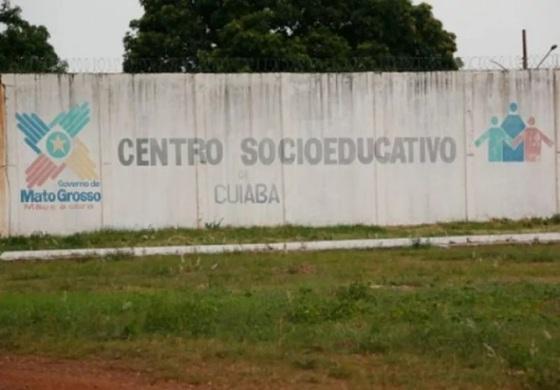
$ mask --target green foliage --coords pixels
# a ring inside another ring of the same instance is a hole
[[[547,328],[554,340],[560,336],[560,325],[557,316],[537,307],[548,299],[557,299],[560,295],[558,286],[519,285],[484,286],[476,289],[450,287],[429,289],[406,293],[388,290],[338,296],[325,291],[315,292],[305,288],[297,293],[302,295],[293,300],[275,290],[264,290],[249,296],[225,290],[198,293],[189,291],[173,292],[158,291],[135,294],[124,292],[104,293],[100,292],[59,294],[15,293],[3,294],[0,300],[0,350],[17,350],[27,348],[19,343],[19,338],[40,340],[43,346],[45,340],[65,340],[76,344],[105,343],[121,340],[133,341],[157,337],[176,337],[187,340],[218,340],[222,343],[266,346],[280,356],[287,351],[304,351],[310,348],[344,356],[376,354],[389,357],[412,355],[434,360],[446,358],[470,368],[490,369],[492,361],[504,371],[517,370],[525,373],[527,383],[543,388],[556,388],[559,378],[557,369],[560,353],[558,343],[550,342],[541,330]],[[300,369],[315,370],[320,368],[319,360],[302,354],[293,363]],[[351,309],[340,311],[341,304],[348,308],[360,306],[361,310]],[[340,287],[351,291],[356,287]]]
[[[130,23],[131,29],[124,38],[125,50],[124,71],[129,72],[229,72],[283,71],[440,70],[453,70],[459,68],[453,55],[456,50],[455,35],[444,30],[441,22],[434,17],[430,6],[426,4],[415,5],[409,0],[261,0],[256,1],[232,0],[207,0],[199,1],[177,0],[140,0],[145,12],[141,18]]]
[[[387,227],[359,225],[347,225],[316,227],[290,225],[271,227],[254,227],[238,228],[222,226],[222,220],[205,223],[205,229],[172,228],[159,230],[151,229],[131,231],[123,230],[105,230],[61,236],[54,236],[46,234],[37,234],[29,236],[13,236],[0,238],[0,251],[19,250],[60,249],[122,247],[209,244],[248,243],[267,243],[293,241],[338,240],[380,238],[397,238],[410,237],[415,248],[421,250],[430,246],[426,243],[421,242],[418,237],[427,237],[457,235],[542,232],[560,232],[560,217],[557,215],[550,218],[535,218],[516,221],[502,219],[485,222],[455,222],[425,225]]]
[[[0,72],[8,73],[31,72],[40,73],[57,72],[55,73],[65,72],[67,68],[67,64],[59,59],[54,49],[48,42],[50,36],[47,30],[44,26],[35,26],[22,19],[21,14],[21,9],[18,7],[11,7],[4,1],[0,7]]]
[[[405,387],[414,387],[420,362],[425,362],[430,373],[439,372],[438,387],[515,388],[522,386],[556,389],[559,385],[560,339],[560,244],[537,245],[503,246],[355,251],[208,255],[184,257],[174,256],[131,259],[0,264],[0,353],[46,354],[77,357],[105,355],[144,360],[151,365],[155,356],[167,356],[171,366],[177,365],[176,356],[184,353],[193,360],[209,361],[208,351],[215,351],[221,366],[228,366],[233,356],[242,361],[256,359],[258,365],[267,360],[277,367],[287,360],[293,369],[316,372],[348,382],[350,388],[372,388],[371,381],[356,386],[361,362],[371,358],[376,367],[387,365],[395,368],[400,380],[408,378]],[[395,378],[380,379],[386,385],[399,385]],[[437,387],[422,383],[424,388]]]

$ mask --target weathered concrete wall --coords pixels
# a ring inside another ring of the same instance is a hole
[[[551,215],[560,212],[559,150],[560,73],[551,71],[525,72],[476,72],[373,74],[114,75],[2,75],[6,98],[5,128],[0,134],[7,144],[7,186],[0,185],[0,203],[4,234],[64,233],[105,228],[134,228],[178,226],[197,227],[219,222],[224,225],[333,224],[411,224],[458,220],[483,220],[496,217],[516,218]]]

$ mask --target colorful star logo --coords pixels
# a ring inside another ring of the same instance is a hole
[[[69,137],[65,133],[61,132],[52,132],[48,137],[46,143],[48,152],[50,156],[57,159],[61,159],[65,157],[69,154],[71,147],[71,141]]]
[[[70,168],[81,180],[98,180],[95,164],[90,157],[89,149],[80,141],[78,136],[90,121],[90,111],[88,103],[78,106],[74,106],[67,112],[60,113],[48,126],[37,114],[15,114],[18,122],[18,127],[23,133],[25,137],[25,142],[33,151],[39,155],[26,171],[26,181],[29,188],[42,185],[49,180],[55,180],[66,167]]]

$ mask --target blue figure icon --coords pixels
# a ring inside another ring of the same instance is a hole
[[[510,113],[505,119],[501,126],[509,137],[514,140],[526,127],[526,125],[519,114],[517,113],[518,107],[517,103],[510,103]],[[514,148],[506,143],[503,147],[503,162],[524,162],[524,145],[521,143]]]
[[[493,117],[491,120],[491,127],[476,140],[475,143],[476,147],[480,146],[486,141],[488,141],[488,160],[491,162],[503,162],[503,153],[505,145],[512,146],[512,140],[507,134],[499,125],[499,121],[497,117]]]

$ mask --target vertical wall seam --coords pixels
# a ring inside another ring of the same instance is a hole
[[[555,143],[554,152],[555,150],[554,156],[555,168],[554,166],[555,174],[555,183],[556,209],[556,213],[560,215],[560,181],[559,160],[560,148],[558,144],[559,140],[559,135],[560,127],[559,123],[560,118],[557,111],[559,103],[557,93],[558,93],[557,86],[557,77],[558,71],[552,70],[553,76],[552,78],[553,82],[552,90],[553,94],[553,109],[554,131],[554,139]]]
[[[105,209],[104,205],[105,197],[103,181],[104,165],[103,145],[102,140],[102,132],[103,130],[101,126],[102,122],[101,116],[100,97],[101,91],[99,78],[104,76],[100,75],[96,75],[95,78],[97,91],[94,95],[98,102],[96,107],[97,113],[97,118],[98,126],[97,130],[98,138],[99,169],[99,181],[101,184],[102,201],[100,203],[100,224],[101,228],[105,228],[105,222],[104,217]]]
[[[281,107],[280,108],[280,123],[281,139],[283,139],[285,133],[284,129],[285,123],[284,117],[285,113],[284,94],[285,89],[283,83],[284,85],[284,74],[280,73],[279,77],[280,93],[280,99],[279,99]],[[285,167],[283,163],[280,163],[281,171],[281,182],[282,202],[281,200],[282,208],[282,225],[287,225],[286,214],[286,188]]]
[[[7,118],[8,112],[7,105],[8,99],[6,93],[6,89],[7,85],[3,84],[4,89],[5,115],[6,132],[5,141],[6,139],[5,157],[6,173],[5,177],[6,189],[6,199],[5,204],[7,216],[6,219],[6,227],[7,235],[10,236],[13,231],[14,213],[14,209],[11,205],[11,188],[9,171],[8,167],[10,160],[11,156],[8,152],[8,146],[9,138],[7,134]],[[13,75],[13,86],[12,94],[13,92],[14,111],[18,110],[17,109],[18,93],[17,83],[16,75]],[[17,165],[13,170],[17,172],[18,170]]]
[[[8,204],[8,196],[7,167],[7,123],[6,102],[5,87],[2,81],[2,75],[0,75],[0,170],[0,235],[3,236],[9,235],[8,212],[9,207]]]
[[[464,202],[465,212],[464,216],[466,221],[469,221],[469,176],[469,147],[468,126],[468,117],[471,111],[471,107],[467,107],[467,78],[464,73],[461,78],[462,78],[463,90],[463,106],[464,110],[463,127],[464,151]]]
[[[371,109],[372,115],[372,136],[374,140],[377,138],[377,125],[378,115],[377,110],[380,103],[377,98],[377,94],[376,83],[377,82],[375,73],[368,73],[369,82],[368,83],[369,88],[372,99],[372,105]],[[378,183],[378,163],[374,161],[373,168],[373,184],[374,208],[373,225],[380,225],[379,220],[379,206]],[[380,83],[381,87],[383,84],[382,79]]]
[[[201,193],[199,176],[199,172],[200,162],[198,158],[194,164],[195,174],[195,191],[196,213],[196,228],[201,228],[203,225],[201,220],[200,209],[200,203]],[[193,122],[195,138],[198,138],[198,108],[197,89],[197,80],[198,76],[196,74],[191,76],[191,87],[193,103]],[[189,78],[188,74],[185,79],[185,82],[187,82]]]

